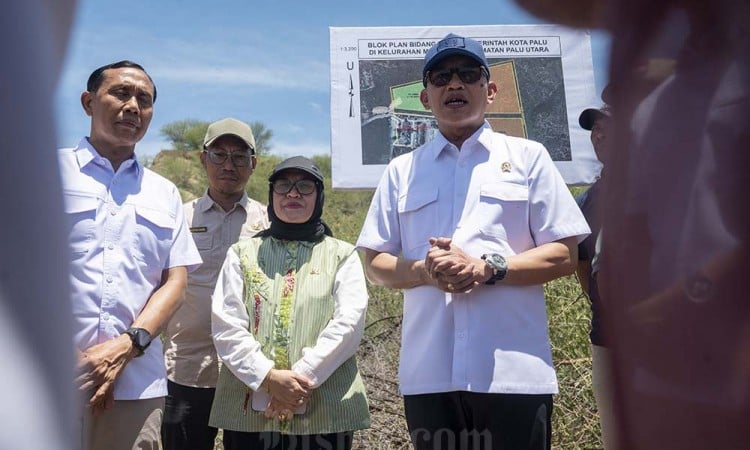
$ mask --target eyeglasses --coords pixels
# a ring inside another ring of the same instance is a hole
[[[308,179],[300,179],[294,182],[288,179],[281,178],[276,180],[271,183],[272,188],[275,193],[281,195],[286,195],[294,188],[296,188],[297,192],[302,195],[308,195],[313,193],[316,189],[316,182]]]
[[[458,75],[461,81],[467,84],[473,84],[480,80],[485,71],[483,67],[454,67],[456,68],[451,68],[432,70],[427,73],[426,79],[432,84],[437,87],[441,87],[447,85],[452,79],[454,74]]]
[[[213,164],[222,165],[226,162],[228,158],[231,158],[232,164],[237,167],[246,167],[250,165],[252,157],[255,155],[248,151],[238,151],[229,153],[224,151],[204,150],[207,154],[209,159]]]

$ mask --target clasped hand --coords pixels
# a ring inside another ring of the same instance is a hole
[[[311,380],[304,376],[290,370],[285,370],[271,369],[262,385],[271,395],[271,400],[265,411],[265,417],[285,421],[291,418],[295,410],[307,403],[312,392],[313,384]]]
[[[424,262],[426,272],[436,287],[446,292],[453,293],[468,293],[477,285],[484,281],[485,263],[480,259],[474,258],[468,255],[460,248],[452,244],[452,239],[444,237],[429,239],[431,247],[427,252]]]

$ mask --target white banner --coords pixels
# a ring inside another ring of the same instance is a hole
[[[491,79],[498,84],[498,94],[485,116],[495,131],[539,141],[544,144],[568,184],[590,184],[600,171],[587,132],[578,126],[578,116],[583,109],[598,105],[595,89],[590,36],[588,32],[549,25],[498,25],[491,26],[433,27],[330,28],[332,181],[334,188],[374,188],[388,162],[396,156],[411,151],[431,139],[437,131],[437,125],[431,113],[422,107],[418,97],[422,89],[421,71],[425,52],[436,42],[450,32],[478,40],[482,44],[490,66]]]

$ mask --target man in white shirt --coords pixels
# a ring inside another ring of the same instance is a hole
[[[106,449],[157,448],[166,387],[166,378],[159,333],[182,301],[188,272],[202,261],[189,235],[178,190],[172,183],[144,167],[135,159],[135,145],[146,133],[152,117],[156,91],[153,81],[141,66],[128,60],[102,66],[93,72],[81,97],[82,106],[91,119],[90,136],[83,138],[75,148],[62,149],[58,152],[66,211],[70,227],[71,272],[74,339],[78,357],[78,387],[85,396],[87,407],[82,416],[81,449]]]
[[[211,334],[211,296],[229,247],[241,238],[251,237],[269,226],[266,206],[248,197],[245,187],[257,164],[255,139],[249,125],[233,118],[226,118],[208,125],[200,158],[207,175],[209,186],[203,196],[185,204],[185,215],[194,239],[204,263],[188,275],[185,302],[168,324],[164,335],[168,388],[162,431],[164,450],[204,449],[212,450],[218,429],[207,425],[218,377],[218,361]]]
[[[424,89],[419,96],[425,108],[433,111],[440,132],[435,139],[410,153],[397,157],[389,165],[378,186],[356,246],[365,251],[367,277],[374,283],[404,290],[404,312],[399,380],[412,442],[417,449],[519,448],[550,449],[552,396],[558,390],[551,358],[542,283],[574,272],[577,261],[577,242],[590,232],[586,222],[543,145],[493,132],[483,115],[497,93],[497,85],[489,79],[489,67],[480,43],[451,33],[427,51],[423,69]]]

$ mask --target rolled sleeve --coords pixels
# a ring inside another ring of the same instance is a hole
[[[374,194],[358,240],[356,246],[359,250],[368,249],[398,255],[401,251],[401,243],[400,224],[398,212],[398,203],[399,189],[396,181],[397,173],[390,163],[381,178]]]
[[[579,244],[590,232],[589,227],[575,200],[546,150],[541,144],[534,143],[534,151],[529,152],[529,162],[527,160],[529,185],[529,224],[536,246],[574,236]]]

